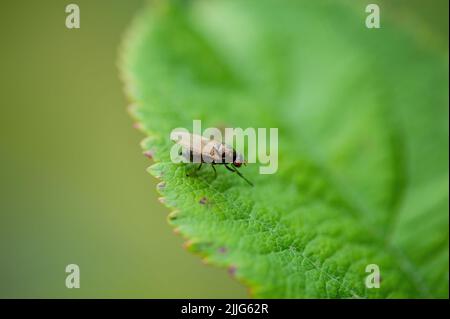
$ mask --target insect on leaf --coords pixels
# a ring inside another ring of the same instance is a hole
[[[200,254],[212,264],[230,268],[235,277],[250,288],[252,296],[282,298],[345,298],[448,297],[448,43],[429,45],[422,33],[404,29],[387,18],[382,20],[382,29],[367,29],[364,24],[366,12],[357,3],[340,1],[287,1],[281,5],[276,1],[228,1],[155,1],[136,18],[128,33],[122,53],[121,68],[127,92],[136,105],[132,111],[148,137],[143,144],[144,150],[151,150],[155,163],[148,171],[166,184],[161,190],[166,205],[172,209],[169,220],[190,242],[190,249]],[[170,130],[179,127],[192,128],[192,119],[201,119],[203,127],[279,128],[279,169],[273,176],[258,174],[259,164],[251,164],[241,170],[256,187],[248,187],[244,181],[219,166],[216,179],[212,170],[204,167],[194,177],[185,175],[190,166],[170,162]],[[365,285],[367,265],[378,264],[381,274],[380,288],[369,288]]]

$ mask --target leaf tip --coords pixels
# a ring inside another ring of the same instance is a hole
[[[164,182],[159,182],[156,186],[156,187],[158,191],[163,191],[165,189],[166,185],[166,183]]]
[[[154,157],[154,152],[151,150],[147,150],[143,152],[143,155],[149,159],[151,159],[151,161]]]

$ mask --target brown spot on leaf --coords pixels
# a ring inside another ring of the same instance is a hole
[[[203,205],[207,204],[208,201],[206,197],[202,197],[199,201],[200,204]]]
[[[228,273],[232,276],[234,276],[236,272],[237,269],[236,266],[233,265],[228,268]]]

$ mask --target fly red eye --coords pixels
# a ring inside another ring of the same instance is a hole
[[[234,164],[233,162],[234,166],[239,167],[243,164],[240,162],[234,162]]]

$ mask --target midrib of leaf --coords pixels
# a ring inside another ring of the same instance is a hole
[[[338,190],[342,200],[351,208],[353,213],[352,216],[359,219],[362,223],[364,228],[371,232],[378,239],[379,245],[390,251],[393,256],[395,257],[403,272],[416,286],[417,290],[421,292],[422,296],[430,296],[430,290],[422,278],[417,273],[414,268],[415,267],[409,258],[405,255],[394,245],[390,241],[391,234],[395,228],[395,221],[399,211],[399,203],[402,197],[400,192],[397,196],[394,212],[389,220],[392,225],[386,234],[371,226],[368,216],[378,213],[367,205],[364,205],[364,202],[354,200],[355,198],[348,190],[344,188],[342,183],[338,182],[333,176],[333,175],[321,162],[318,157],[313,155],[314,153],[308,148],[301,153],[307,156],[312,163],[316,163],[322,172],[322,176],[328,176],[330,181],[335,189]],[[356,297],[360,297],[355,292],[350,289],[347,290]],[[337,280],[330,274],[326,274],[331,278]],[[303,143],[302,145],[307,145],[307,143]]]
[[[392,205],[393,213],[389,215],[386,224],[390,226],[386,232],[379,230],[375,227],[372,227],[369,217],[379,213],[368,205],[361,201],[356,200],[357,194],[352,194],[350,190],[346,188],[344,184],[334,177],[333,173],[323,164],[321,159],[317,156],[306,141],[301,135],[296,137],[302,141],[302,155],[306,155],[312,162],[319,166],[323,176],[327,176],[333,186],[341,195],[341,199],[347,203],[354,213],[351,215],[360,220],[365,228],[375,235],[380,245],[389,251],[395,257],[403,272],[421,293],[423,297],[430,296],[430,289],[422,278],[415,269],[416,267],[406,255],[401,252],[391,241],[392,234],[395,230],[395,226],[399,212],[403,194],[404,186],[396,191]],[[400,179],[405,180],[406,176],[403,168],[405,164],[403,160],[404,156],[402,152],[402,148],[394,144],[391,148],[392,152],[397,153],[399,159],[396,163],[397,168],[396,172],[402,172]],[[400,132],[394,128],[389,121],[389,130],[395,141],[401,141]],[[276,113],[274,116],[278,118],[277,123],[283,123],[279,119],[279,117]],[[300,133],[296,132],[297,136]]]

